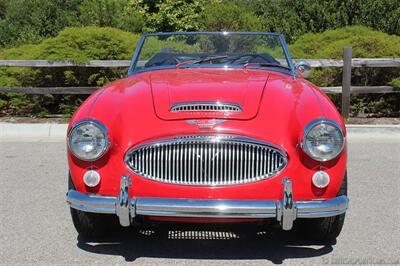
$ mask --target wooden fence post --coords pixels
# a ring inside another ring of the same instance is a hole
[[[352,58],[352,47],[345,47],[343,51],[343,64],[342,85],[342,116],[346,121],[349,117],[350,105],[351,82]]]

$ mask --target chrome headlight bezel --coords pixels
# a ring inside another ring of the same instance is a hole
[[[344,148],[345,142],[345,138],[344,133],[340,125],[336,122],[332,120],[324,118],[320,118],[322,119],[318,119],[314,120],[307,124],[307,125],[304,129],[304,133],[302,138],[301,145],[300,145],[303,151],[311,158],[315,160],[320,162],[324,162],[332,160],[338,157],[342,152]],[[333,127],[337,130],[339,134],[342,139],[341,144],[335,153],[332,154],[325,158],[316,156],[309,151],[306,144],[306,139],[309,133],[318,126],[320,126],[321,125],[328,125]]]
[[[88,161],[90,162],[95,161],[101,158],[106,154],[110,147],[110,139],[108,134],[108,130],[106,126],[100,122],[94,119],[84,119],[74,123],[70,130],[69,130],[67,138],[68,148],[71,153],[77,158],[84,161]],[[73,135],[73,133],[80,127],[85,125],[91,125],[95,127],[100,130],[101,134],[103,135],[105,144],[104,145],[101,152],[95,157],[87,158],[85,158],[77,154],[74,150],[71,144],[71,139]]]

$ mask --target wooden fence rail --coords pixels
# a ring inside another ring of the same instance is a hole
[[[0,67],[47,67],[51,68],[58,67],[95,67],[99,68],[122,67],[129,67],[131,61],[127,60],[94,60],[87,62],[81,63],[77,63],[70,61],[59,61],[37,60],[0,60]]]
[[[400,58],[352,58],[351,53],[351,46],[344,49],[344,55],[343,60],[323,59],[305,59],[314,68],[319,68],[334,67],[343,68],[342,86],[332,87],[321,87],[322,90],[328,93],[342,93],[342,115],[345,119],[349,117],[350,94],[373,93],[399,93],[400,91],[390,86],[351,86],[351,72],[352,68],[367,67],[400,67]],[[0,60],[0,67],[47,67],[51,68],[60,67],[86,67],[102,68],[129,67],[131,60],[94,60],[82,63],[77,63],[70,61],[25,60]],[[20,87],[16,88],[0,88],[0,93],[9,92],[32,94],[90,94],[95,91],[97,87]],[[296,59],[295,62],[303,61],[301,59]],[[144,62],[139,62],[139,64],[144,64]]]
[[[0,88],[0,93],[11,92],[17,93],[34,94],[81,94],[83,95],[92,93],[99,88],[97,87],[12,87],[8,88]],[[350,93],[353,94],[371,94],[394,93],[400,93],[400,90],[397,90],[390,86],[351,86]],[[342,86],[337,86],[335,87],[320,87],[321,90],[327,93],[334,94],[338,94],[342,93]]]
[[[82,63],[77,63],[70,61],[59,61],[37,60],[0,60],[0,67],[51,67],[49,68],[58,67],[95,67],[99,68],[122,67],[129,67],[130,64],[130,60],[93,60],[88,62]],[[352,58],[352,67],[358,68],[359,67],[400,67],[400,58]],[[298,62],[304,60],[309,62],[313,68],[337,67],[343,67],[343,60],[323,59],[296,59],[293,61]]]

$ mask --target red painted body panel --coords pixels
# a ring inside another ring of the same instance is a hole
[[[265,72],[235,71],[235,74],[227,76],[227,71],[222,69],[193,69],[189,71],[185,70],[178,71],[155,71],[150,74],[154,103],[154,107],[159,118],[168,120],[179,119],[208,118],[252,119],[257,114],[264,89],[268,76]],[[239,104],[242,106],[243,112],[234,113],[230,112],[221,112],[217,114],[214,112],[192,112],[178,113],[170,112],[170,109],[173,104],[179,102],[188,102],[191,101],[221,101]],[[207,89],[205,95],[205,87]]]
[[[313,120],[322,117],[331,119],[340,124],[345,133],[345,127],[335,107],[325,95],[315,86],[301,78],[295,78],[286,74],[266,70],[244,69],[186,69],[160,70],[141,73],[112,83],[92,95],[75,114],[71,122],[70,126],[79,120],[88,118],[97,119],[108,128],[111,144],[110,150],[100,160],[93,162],[84,162],[77,159],[68,151],[69,168],[77,191],[117,196],[119,192],[120,175],[130,173],[133,181],[129,196],[211,199],[282,199],[282,187],[281,182],[283,177],[291,177],[293,184],[294,200],[306,200],[332,198],[336,196],[345,174],[346,166],[346,149],[334,160],[324,163],[317,162],[309,158],[301,149],[299,144],[303,134],[304,127]],[[249,137],[269,142],[282,148],[288,155],[288,165],[279,175],[266,180],[247,184],[217,187],[172,185],[145,179],[130,172],[124,163],[124,156],[127,150],[143,142],[176,136],[195,134],[231,134]],[[218,113],[199,114],[193,113],[169,113],[169,107],[175,102],[200,101],[215,101],[240,103],[245,112],[229,115]],[[327,171],[332,181],[326,189],[320,190],[312,186],[311,177],[313,173],[321,168]],[[88,168],[96,168],[102,176],[100,185],[94,189],[86,188],[81,177]],[[197,126],[187,123],[186,119],[197,119],[214,118],[224,118],[225,122],[211,129],[201,129]]]

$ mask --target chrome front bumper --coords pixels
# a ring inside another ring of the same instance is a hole
[[[94,195],[82,193],[75,190],[69,190],[67,194],[67,202],[72,208],[87,212],[110,214],[116,214],[122,226],[129,226],[136,215],[155,216],[182,217],[236,218],[275,218],[281,223],[283,230],[291,230],[295,218],[314,218],[335,216],[343,213],[347,210],[349,199],[345,196],[341,196],[326,200],[304,201],[293,201],[292,188],[292,184],[289,178],[283,179],[283,197],[281,201],[277,200],[216,200],[194,199],[162,198],[139,197],[128,199],[128,191],[130,184],[130,179],[128,175],[121,177],[121,188],[119,197],[113,197]]]

